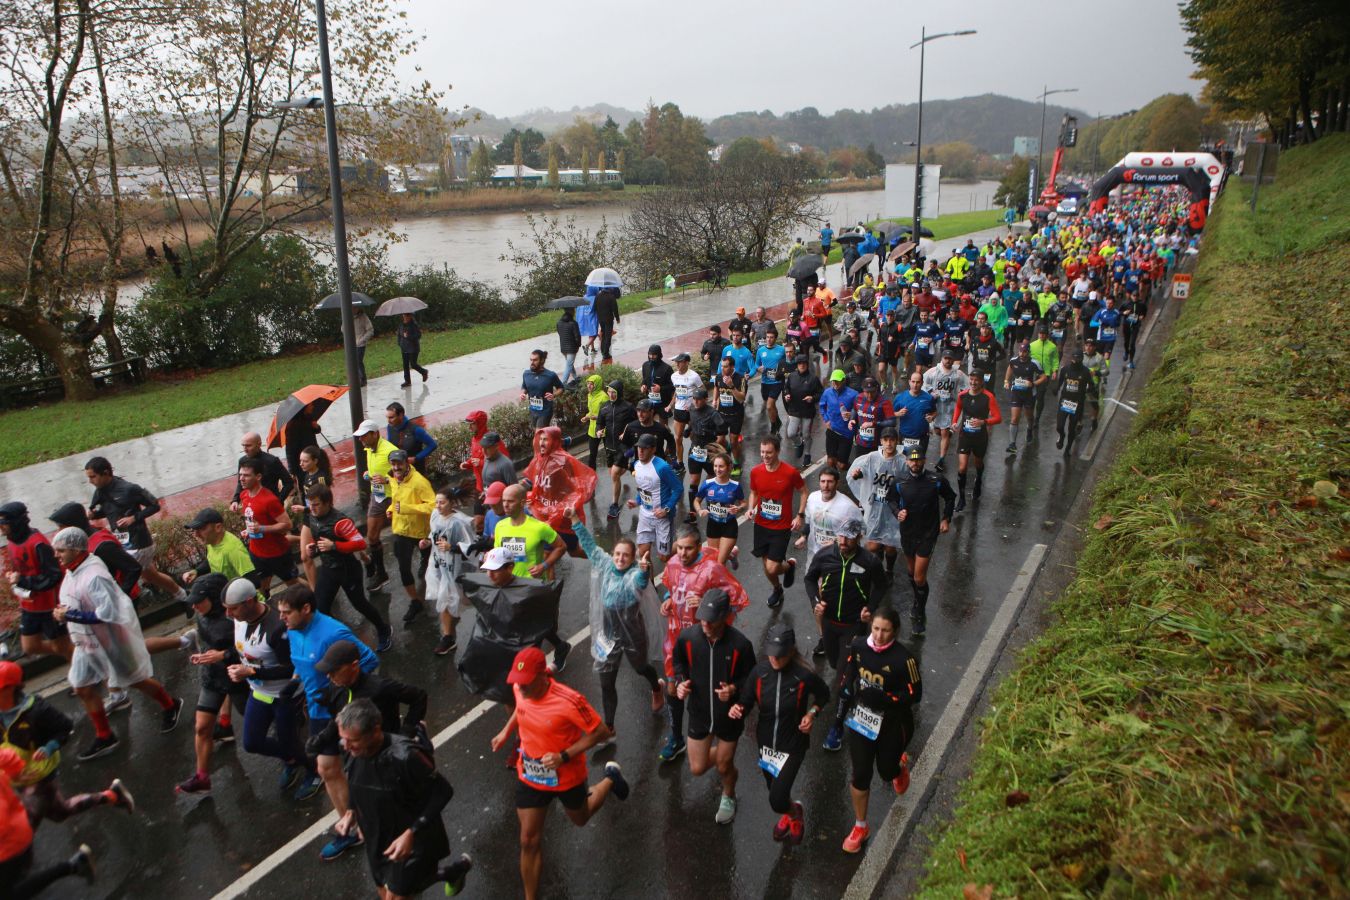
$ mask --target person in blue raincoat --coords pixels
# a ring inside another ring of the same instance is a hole
[[[587,285],[584,296],[587,301],[587,305],[576,308],[576,316],[583,343],[583,349],[588,361],[596,352],[596,341],[599,334],[599,322],[595,309],[595,297],[603,288],[599,286]]]

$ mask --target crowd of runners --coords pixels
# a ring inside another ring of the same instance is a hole
[[[203,508],[186,526],[200,546],[200,565],[176,577],[158,570],[148,521],[161,510],[152,493],[115,475],[114,462],[95,456],[84,467],[93,494],[50,511],[31,511],[18,499],[0,505],[9,583],[21,602],[21,653],[60,656],[89,726],[81,729],[50,700],[24,690],[23,669],[0,660],[0,897],[29,897],[57,878],[94,871],[89,849],[58,865],[33,867],[32,828],[104,805],[135,813],[131,791],[115,777],[103,792],[66,797],[59,785],[61,751],[81,732],[80,761],[108,758],[128,777],[136,764],[119,754],[115,715],[145,698],[169,741],[187,704],[153,677],[154,654],[184,653],[201,678],[191,717],[195,765],[171,788],[184,795],[210,795],[213,754],[229,744],[276,760],[277,787],[301,803],[325,792],[339,821],[319,853],[329,860],[363,844],[381,897],[413,896],[438,882],[457,893],[473,864],[466,854],[453,860],[441,814],[453,796],[425,727],[429,693],[379,670],[395,631],[374,598],[389,582],[382,535],[387,529],[405,598],[404,627],[435,619],[437,657],[455,655],[466,686],[510,706],[510,719],[490,741],[515,770],[523,893],[538,896],[545,815],[555,798],[577,826],[634,789],[615,761],[592,783],[585,756],[613,743],[623,660],[669,728],[658,765],[685,758],[692,778],[715,770],[721,789],[713,818],[729,826],[739,804],[737,746],[752,721],[755,762],[776,820],[771,839],[797,845],[808,828],[794,785],[813,745],[847,753],[854,823],[841,848],[857,854],[869,838],[868,805],[875,778],[903,794],[922,678],[907,644],[925,637],[929,564],[954,515],[977,512],[987,455],[1036,451],[1052,418],[1057,448],[1070,453],[1082,427],[1096,428],[1112,368],[1131,367],[1156,288],[1193,241],[1176,195],[1134,194],[1100,212],[918,258],[912,251],[831,289],[823,271],[796,283],[796,307],[782,323],[758,309],[712,325],[697,357],[651,345],[636,397],[592,374],[572,389],[546,367],[547,352],[535,350],[520,385],[535,430],[534,447],[509,449],[478,412],[462,482],[433,486],[420,469],[436,442],[393,402],[383,423],[361,422],[369,505],[355,513],[337,508],[328,454],[309,444],[286,465],[245,434],[235,494],[220,499],[244,524],[232,532],[220,507]],[[590,573],[591,659],[601,684],[601,709],[560,680],[572,649],[558,633],[559,578],[568,570]],[[740,579],[740,525],[747,520],[768,591],[761,599],[776,618],[798,581],[816,627],[808,635],[775,618],[757,649],[735,620],[753,601]],[[168,637],[143,634],[135,607],[143,584],[181,601],[192,625]],[[561,390],[585,392],[587,453],[551,424]],[[614,500],[591,525],[586,513],[605,474]],[[464,649],[456,626],[470,605],[478,612]],[[369,647],[352,630],[365,617],[377,636]],[[625,506],[637,512],[631,534],[617,527]],[[137,790],[171,789],[146,777]],[[825,246],[857,231],[827,232]]]

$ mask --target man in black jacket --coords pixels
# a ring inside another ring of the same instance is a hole
[[[620,322],[619,288],[604,288],[597,293],[593,302],[593,308],[599,327],[600,339],[601,365],[612,364],[611,345],[615,327]]]
[[[641,379],[645,399],[659,404],[657,414],[663,422],[668,418],[665,411],[671,404],[674,393],[673,376],[674,370],[670,364],[664,361],[662,348],[657,344],[651,344],[648,353],[648,361],[643,363],[641,369]]]
[[[811,464],[810,445],[818,426],[818,402],[824,389],[818,377],[811,372],[810,358],[801,352],[795,359],[795,369],[786,376],[783,396],[785,410],[788,416],[786,439],[794,444],[797,457],[803,468]]]
[[[922,447],[916,445],[908,448],[905,453],[910,475],[895,482],[891,488],[891,499],[900,523],[901,549],[906,559],[914,600],[911,617],[914,637],[922,637],[926,628],[926,605],[929,593],[927,572],[938,535],[948,532],[957,496],[945,476],[925,471],[925,455]]]
[[[622,443],[624,431],[630,423],[637,420],[636,408],[623,397],[623,382],[616,379],[607,386],[609,401],[601,406],[597,416],[597,435],[600,439],[603,450],[603,460],[592,460],[593,464],[603,464],[608,468],[612,483],[612,497],[616,500],[609,506],[608,519],[615,519],[619,516],[622,473],[627,469],[627,461],[624,456],[625,448]]]
[[[459,894],[473,863],[466,853],[450,866],[440,867],[440,860],[449,854],[448,836],[441,817],[454,792],[449,782],[437,770],[428,745],[384,730],[381,713],[369,699],[359,699],[346,706],[336,720],[345,750],[345,769],[351,788],[352,807],[343,814],[334,829],[341,835],[364,840],[370,870],[382,900],[417,896],[434,884],[446,882],[446,895]]]
[[[146,522],[161,511],[158,500],[142,487],[114,475],[112,465],[105,457],[97,456],[90,459],[85,466],[86,477],[95,490],[90,505],[90,518],[95,521],[103,520],[109,530],[142,567],[141,578],[171,598],[182,601],[186,598],[186,592],[169,576],[159,571],[155,564],[155,544]]]
[[[307,740],[306,750],[309,755],[317,757],[318,772],[323,778],[327,792],[339,817],[345,816],[350,808],[350,790],[342,765],[337,716],[350,703],[363,699],[373,703],[381,714],[383,732],[422,741],[428,740],[423,726],[428,704],[428,695],[423,689],[372,673],[363,673],[358,649],[351,641],[339,640],[332,644],[314,667],[330,679],[320,703],[332,715],[325,729]],[[360,843],[360,838],[351,833],[335,836],[321,851],[322,860],[331,860]],[[407,716],[400,716],[400,704],[408,706]]]

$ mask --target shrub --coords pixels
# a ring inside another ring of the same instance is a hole
[[[566,433],[582,429],[581,418],[588,412],[587,391],[584,378],[577,389],[564,392],[555,405],[555,421]],[[624,385],[624,396],[635,403],[640,394],[640,373],[630,367],[618,364],[602,365],[595,374],[600,375],[603,386],[618,378]]]
[[[438,447],[427,459],[427,475],[435,487],[456,483],[466,475],[458,466],[469,457],[472,435],[470,426],[464,422],[454,422],[431,430],[431,434],[438,441]],[[529,452],[532,445],[533,432],[530,426],[527,409],[521,404],[502,403],[488,411],[488,428],[498,433],[514,458]]]

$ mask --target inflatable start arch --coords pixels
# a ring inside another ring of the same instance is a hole
[[[1209,205],[1222,183],[1225,171],[1218,159],[1209,153],[1180,154],[1168,153],[1130,153],[1094,184],[1088,198],[1088,208],[1091,213],[1101,212],[1107,204],[1108,194],[1119,186],[1131,184],[1146,187],[1182,186],[1189,191],[1191,199],[1188,221],[1190,228],[1195,231],[1202,230],[1206,222]]]

